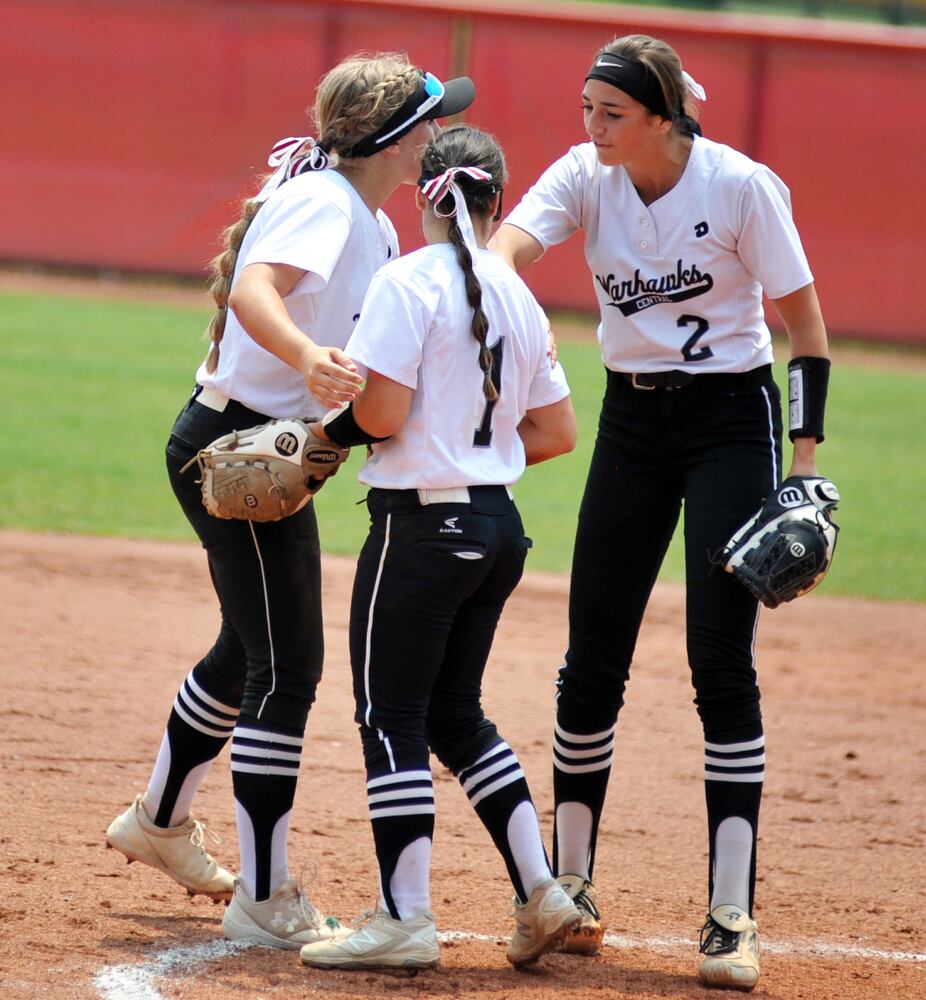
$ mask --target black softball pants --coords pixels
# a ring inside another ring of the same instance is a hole
[[[593,871],[597,836],[611,765],[614,725],[620,710],[642,618],[657,575],[684,503],[687,654],[705,741],[705,789],[709,836],[708,893],[713,894],[718,832],[726,819],[739,817],[748,823],[753,835],[747,883],[750,910],[755,890],[755,851],[765,758],[765,747],[753,650],[759,605],[749,592],[714,564],[713,557],[781,479],[781,402],[769,365],[745,374],[698,375],[690,385],[669,391],[637,389],[621,375],[609,372],[596,442],[578,521],[569,603],[569,646],[560,676],[554,744],[555,854],[559,868]],[[588,842],[581,835],[583,808],[588,809]]]
[[[619,374],[609,372],[597,438],[578,521],[569,600],[569,646],[559,680],[558,717],[562,726],[572,733],[602,732],[612,726],[620,710],[644,611],[683,505],[686,578],[687,649],[698,710],[707,738],[730,743],[761,720],[753,650],[758,607],[751,594],[711,561],[729,538],[756,510],[781,477],[781,398],[769,365],[744,374],[698,375],[692,385],[670,391],[636,389]]]
[[[221,413],[196,401],[196,391],[175,421],[166,450],[167,469],[174,493],[206,551],[211,577],[221,608],[221,629],[202,666],[208,671],[210,695],[231,706],[240,704],[242,717],[251,718],[272,729],[302,735],[322,670],[323,646],[319,536],[313,503],[279,521],[262,523],[220,519],[209,514],[202,504],[197,465],[181,471],[200,449],[221,435],[265,422],[271,419],[232,400]]]
[[[420,505],[416,491],[370,490],[368,501],[372,524],[358,561],[351,606],[350,648],[355,698],[368,775],[428,768],[429,747],[454,774],[471,764],[498,739],[495,727],[481,708],[481,681],[503,605],[520,579],[530,541],[525,537],[520,515],[504,487],[470,487],[472,502]]]

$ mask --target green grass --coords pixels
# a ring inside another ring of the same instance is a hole
[[[163,464],[163,448],[172,421],[192,386],[193,374],[205,348],[202,333],[208,317],[203,310],[156,304],[0,293],[0,349],[3,353],[0,388],[5,403],[7,446],[15,457],[13,481],[0,511],[0,526],[29,530],[168,539],[194,538],[170,492]],[[835,368],[827,416],[827,440],[818,453],[820,470],[837,482],[844,498],[836,519],[842,527],[836,563],[820,591],[880,599],[926,601],[926,578],[921,565],[926,546],[926,520],[921,515],[926,476],[921,430],[926,423],[926,372],[866,365],[866,353]],[[571,383],[580,424],[580,445],[573,454],[528,470],[517,488],[519,506],[535,545],[529,561],[533,569],[568,571],[577,510],[593,439],[604,380],[596,343],[562,342],[560,354]],[[325,551],[355,555],[365,535],[367,520],[356,475],[362,460],[360,449],[316,499]],[[676,537],[665,564],[663,578],[682,579],[681,548]],[[775,373],[783,385],[783,362]]]

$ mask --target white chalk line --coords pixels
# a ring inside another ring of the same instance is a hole
[[[94,977],[93,984],[102,1000],[166,1000],[156,987],[156,980],[172,973],[194,971],[200,964],[240,953],[254,946],[248,942],[219,940],[202,944],[170,948],[141,963],[103,967]],[[814,956],[881,961],[926,963],[926,953],[881,949],[872,947],[817,941],[794,942],[762,939],[761,950],[766,953],[810,958]],[[604,946],[625,950],[629,949],[676,952],[696,946],[696,940],[677,936],[638,937],[608,933],[604,938]],[[463,931],[446,931],[438,933],[438,939],[443,942],[471,941],[497,943],[502,937]]]
[[[197,945],[173,947],[149,957],[147,961],[136,964],[125,964],[105,967],[96,973],[92,982],[103,1000],[165,1000],[155,986],[155,981],[159,978],[174,972],[192,972],[199,964],[236,954],[254,946],[249,942],[235,942],[222,939]]]

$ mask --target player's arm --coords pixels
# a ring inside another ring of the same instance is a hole
[[[567,396],[555,403],[527,410],[518,427],[518,433],[524,445],[527,465],[532,465],[572,451],[575,447],[577,439],[577,422],[570,396]]]
[[[278,263],[252,263],[243,268],[229,297],[229,306],[251,338],[263,348],[301,373],[310,391],[329,406],[336,406],[353,398],[363,382],[350,358],[338,348],[319,346],[292,322],[283,299],[307,272],[294,266]]]
[[[322,440],[330,440],[344,447],[376,443],[390,437],[398,431],[407,419],[411,406],[414,390],[370,369],[363,390],[346,408],[332,411],[323,420],[310,424],[309,429]]]
[[[352,407],[355,419],[358,425],[371,436],[377,438],[387,438],[398,432],[407,418],[411,407],[414,390],[375,371],[369,369],[364,389],[355,400]]]
[[[488,242],[487,248],[501,258],[518,273],[522,271],[541,256],[544,249],[537,239],[522,229],[507,223],[503,223]]]
[[[533,236],[518,227],[505,223],[496,231],[487,244],[487,248],[501,258],[514,270],[519,273],[542,255],[543,247]],[[548,327],[548,347],[547,354],[555,365],[558,358],[558,349],[552,329]]]
[[[811,283],[794,292],[772,301],[782,320],[789,338],[792,364],[798,359],[806,359],[810,370],[805,374],[803,391],[810,394],[802,400],[802,412],[810,415],[811,423],[822,429],[823,407],[825,403],[829,355],[826,329],[814,285]],[[806,435],[800,434],[793,437],[793,457],[789,475],[808,476],[817,474],[815,455],[818,427],[812,426]]]

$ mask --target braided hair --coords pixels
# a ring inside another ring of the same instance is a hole
[[[350,148],[365,137],[374,133],[402,106],[419,85],[423,73],[399,53],[359,53],[342,61],[323,77],[317,89],[314,111],[318,140],[315,144],[327,153]],[[250,225],[263,203],[256,198],[244,200],[239,220],[224,230],[222,238],[223,250],[210,261],[211,276],[208,288],[217,308],[206,331],[211,345],[206,361],[206,369],[210,374],[216,371],[227,318],[227,304],[241,246]],[[312,144],[306,144],[291,157],[295,163],[312,155]]]
[[[459,123],[446,128],[428,144],[423,155],[420,184],[441,174],[449,168],[462,166],[477,167],[492,175],[489,181],[476,181],[462,173],[456,175],[455,182],[462,192],[471,215],[484,218],[492,211],[496,196],[507,180],[507,172],[502,149],[491,135],[473,126]],[[493,357],[486,343],[489,321],[482,306],[482,288],[473,268],[472,255],[464,240],[455,214],[450,217],[448,237],[455,251],[457,261],[463,273],[468,304],[473,308],[472,333],[480,347],[478,362],[483,374],[483,392],[488,401],[498,400],[498,391],[492,379]],[[448,192],[433,208],[441,216],[451,216],[455,206],[452,192]]]

